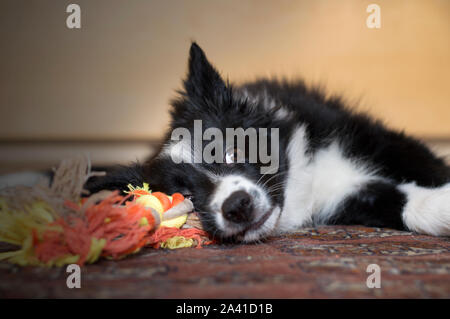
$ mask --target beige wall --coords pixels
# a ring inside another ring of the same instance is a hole
[[[322,83],[333,92],[344,92],[350,101],[360,100],[361,108],[369,111],[393,126],[426,137],[450,137],[450,0],[360,0],[262,1],[224,0],[144,1],[140,0],[114,1],[91,0],[47,1],[4,0],[0,2],[0,138],[5,139],[142,139],[160,137],[168,122],[167,104],[184,75],[189,43],[193,38],[203,47],[209,57],[230,81],[242,81],[259,75],[304,76],[309,82]],[[70,3],[79,3],[82,11],[82,30],[68,30],[65,25],[65,8]],[[375,2],[381,6],[382,28],[375,30],[366,28],[366,6]]]

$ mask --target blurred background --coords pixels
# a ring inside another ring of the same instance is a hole
[[[360,110],[368,112],[394,128],[404,130],[430,143],[440,154],[450,154],[450,0],[277,0],[148,0],[90,0],[1,0],[0,5],[0,173],[55,165],[60,159],[81,152],[88,152],[95,164],[125,163],[148,156],[168,125],[168,102],[179,88],[185,74],[189,45],[192,40],[196,40],[226,79],[237,83],[263,76],[304,77],[308,83],[324,85],[330,93],[341,93],[350,102],[359,104]],[[68,29],[66,8],[72,2],[81,7],[81,29]],[[381,29],[369,29],[365,23],[369,14],[366,9],[370,3],[377,3],[381,10]]]

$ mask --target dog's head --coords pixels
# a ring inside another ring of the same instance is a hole
[[[184,82],[184,89],[173,102],[171,127],[164,144],[159,153],[150,161],[146,174],[152,187],[167,193],[179,192],[191,198],[206,230],[220,240],[228,240],[249,242],[256,241],[268,235],[275,229],[283,202],[283,188],[286,176],[286,162],[279,150],[284,149],[280,124],[277,120],[277,107],[268,107],[267,102],[254,97],[250,98],[240,89],[235,89],[223,80],[197,44],[193,43],[190,50],[187,77]],[[233,129],[234,135],[229,132]]]

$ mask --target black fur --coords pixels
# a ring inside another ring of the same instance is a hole
[[[401,218],[401,214],[403,207],[406,202],[406,198],[404,194],[396,188],[395,184],[383,182],[376,182],[368,184],[356,194],[352,195],[343,202],[338,209],[338,214],[334,215],[328,222],[328,224],[343,225],[354,225],[356,224],[373,227],[386,227],[403,230],[405,227]]]

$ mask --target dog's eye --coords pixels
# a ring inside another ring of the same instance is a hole
[[[241,150],[237,148],[231,148],[226,151],[224,160],[226,164],[230,164],[237,163],[239,159],[244,159],[242,150]]]

